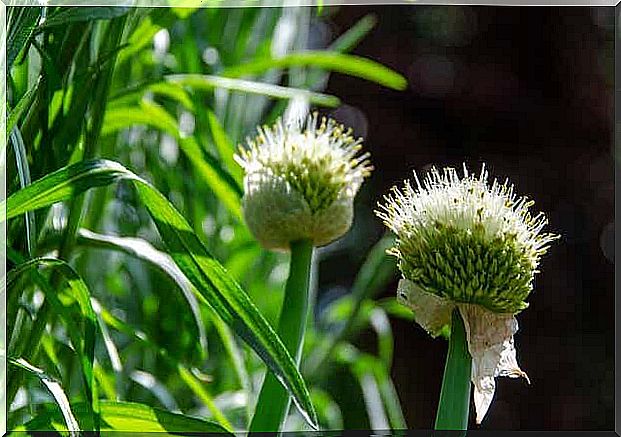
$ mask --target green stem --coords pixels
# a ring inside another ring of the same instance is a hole
[[[452,314],[451,334],[449,342],[449,350],[447,356],[435,426],[435,430],[467,430],[468,424],[471,386],[470,380],[472,360],[468,350],[464,323],[457,307]]]
[[[291,254],[289,275],[286,285],[284,299],[279,320],[277,333],[299,367],[299,365],[309,306],[308,297],[311,264],[313,249],[312,242],[307,239],[290,243]],[[272,373],[268,372],[259,395],[253,418],[250,425],[249,432],[275,432],[280,430],[288,411],[290,404],[290,397],[285,389]]]

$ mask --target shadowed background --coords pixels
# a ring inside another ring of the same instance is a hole
[[[355,127],[356,134],[364,135],[376,169],[359,199],[358,226],[368,230],[350,233],[348,244],[367,248],[371,236],[384,232],[380,222],[370,214],[376,200],[392,186],[434,164],[468,165],[476,171],[484,161],[493,177],[509,178],[519,192],[535,199],[535,208],[549,215],[549,230],[563,235],[543,259],[529,306],[518,318],[520,330],[516,336],[518,360],[533,382],[529,387],[523,380],[498,379],[495,398],[482,429],[613,429],[614,287],[614,176],[612,152],[613,105],[613,35],[614,17],[612,8],[564,8],[364,6],[342,8],[331,20],[331,30],[346,28],[365,14],[376,13],[378,25],[354,52],[379,61],[407,75],[410,85],[406,93],[391,92],[352,78],[332,75],[327,90],[341,96],[346,105],[332,113],[336,118]],[[392,320],[395,338],[395,356],[392,374],[410,428],[430,428],[433,424],[446,351],[446,341],[429,337],[421,328],[402,320]],[[322,291],[328,295],[335,284],[346,285],[351,257],[344,252],[338,261],[321,265]],[[395,295],[396,280],[382,294]],[[370,332],[359,341],[370,344],[374,341]]]

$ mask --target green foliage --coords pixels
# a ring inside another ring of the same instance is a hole
[[[7,8],[8,111],[7,200],[1,205],[0,221],[6,222],[9,271],[7,276],[8,378],[9,429],[17,430],[86,430],[223,432],[249,429],[262,376],[267,370],[282,382],[300,409],[291,410],[285,429],[308,429],[315,421],[320,428],[334,428],[382,410],[391,427],[403,428],[401,409],[390,380],[392,334],[384,318],[399,311],[372,300],[394,272],[394,261],[383,256],[384,244],[372,251],[351,291],[309,319],[300,372],[273,327],[280,312],[288,255],[262,250],[244,224],[241,213],[242,171],[232,158],[237,146],[260,125],[271,122],[295,104],[337,107],[341,99],[324,93],[321,85],[330,72],[347,74],[395,89],[405,88],[404,77],[376,62],[347,54],[372,28],[376,19],[367,16],[324,50],[307,51],[306,31],[285,35],[278,24],[288,20],[300,29],[319,19],[311,8],[185,9],[94,7]],[[380,396],[367,395],[365,408],[349,411],[339,400],[343,395],[330,386],[326,370],[331,367],[347,372],[361,385],[371,377]],[[360,350],[360,360],[344,360],[342,350],[354,351],[351,341],[364,328],[378,333],[378,357]]]
[[[101,431],[112,431],[135,432],[139,433],[150,432],[164,433],[172,435],[176,432],[193,433],[227,433],[227,430],[215,423],[165,411],[142,404],[122,402],[103,401],[101,407]],[[64,431],[71,430],[60,421],[57,409],[46,405],[44,412],[35,419],[17,428],[13,431]],[[73,406],[76,416],[81,419],[82,429],[92,429],[92,422],[85,413],[85,406],[81,403]]]

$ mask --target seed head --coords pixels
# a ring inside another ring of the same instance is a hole
[[[494,312],[516,313],[527,307],[525,300],[533,288],[533,281],[540,259],[557,235],[541,232],[547,221],[543,213],[531,215],[529,208],[535,203],[524,197],[518,197],[514,192],[514,187],[506,181],[501,185],[496,179],[490,185],[484,165],[479,176],[470,175],[464,164],[462,178],[454,168],[444,168],[441,173],[434,167],[421,183],[415,173],[416,189],[407,180],[402,191],[395,187],[377,213],[397,236],[396,246],[389,251],[398,258],[400,269],[405,277],[417,284],[425,291],[456,302],[478,304]]]
[[[396,245],[389,250],[398,260],[403,277],[399,282],[397,296],[399,301],[413,310],[416,322],[433,336],[450,331],[451,315],[456,308],[464,321],[469,352],[472,358],[471,380],[474,386],[474,399],[477,423],[481,423],[491,404],[495,390],[495,378],[501,376],[529,378],[518,366],[513,336],[519,327],[514,314],[527,307],[525,300],[533,288],[533,279],[541,258],[557,235],[541,232],[547,221],[542,212],[532,216],[529,210],[533,202],[515,195],[513,186],[506,181],[502,185],[495,180],[489,185],[487,172],[483,166],[479,176],[470,175],[464,165],[462,178],[453,168],[444,168],[441,173],[434,167],[421,183],[415,173],[416,189],[406,180],[403,190],[395,189],[376,213],[397,236]]]
[[[351,129],[347,130],[333,120],[322,118],[320,124],[316,113],[304,120],[298,120],[285,125],[280,119],[272,126],[259,128],[256,138],[247,140],[247,148],[240,148],[236,161],[245,169],[243,207],[245,220],[256,238],[267,248],[288,250],[290,241],[306,238],[311,238],[316,246],[325,245],[343,235],[350,228],[353,217],[353,200],[364,179],[372,171],[367,153],[360,154],[362,140],[353,138]]]

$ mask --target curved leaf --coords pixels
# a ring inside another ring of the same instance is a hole
[[[166,75],[166,80],[196,89],[207,90],[212,90],[217,88],[254,94],[264,95],[270,97],[282,99],[292,99],[297,97],[301,97],[309,100],[309,102],[317,105],[329,107],[336,107],[340,105],[340,100],[335,96],[309,91],[304,89],[287,87],[260,82],[236,79],[231,75],[227,77],[208,75],[190,74]]]
[[[148,242],[140,238],[126,237],[120,237],[98,234],[85,229],[78,230],[78,243],[85,242],[96,247],[121,251],[151,264],[167,275],[177,284],[189,306],[195,322],[201,348],[206,352],[207,344],[207,340],[204,325],[197,300],[193,290],[192,285],[182,273],[169,255],[156,249]]]
[[[199,306],[194,293],[192,284],[177,266],[169,255],[156,249],[148,242],[139,238],[119,237],[98,234],[81,228],[78,232],[78,244],[88,244],[96,247],[122,251],[153,265],[168,275],[180,288],[192,310],[200,337],[200,341],[203,348],[207,348],[207,341]],[[249,377],[244,367],[243,359],[228,326],[221,321],[217,316],[211,320],[220,337],[242,388],[249,392],[251,388]],[[211,313],[211,307],[207,307]]]
[[[307,51],[305,52],[294,53],[278,58],[269,58],[253,61],[226,69],[221,75],[228,77],[239,77],[260,74],[275,68],[286,68],[296,66],[305,66],[329,70],[365,79],[396,90],[404,90],[407,86],[407,80],[402,75],[387,67],[369,59],[346,54],[324,51]]]
[[[66,427],[65,429],[71,432],[75,432],[79,431],[79,425],[73,413],[67,397],[59,383],[53,378],[44,373],[42,370],[32,365],[23,359],[20,358],[16,359],[9,358],[9,363],[36,376],[47,389],[54,398],[60,410],[62,419]]]
[[[80,359],[82,368],[86,394],[88,400],[94,414],[98,414],[99,408],[97,389],[93,370],[95,347],[95,340],[97,329],[97,318],[92,306],[88,288],[84,282],[69,264],[59,259],[51,258],[36,258],[23,262],[7,273],[6,282],[7,289],[11,287],[17,278],[23,273],[41,266],[59,271],[66,280],[68,288],[79,306],[84,323],[83,336],[75,323],[71,314],[66,311],[58,299],[57,292],[45,281],[40,281],[46,297],[63,318],[67,326],[68,333]]]
[[[218,315],[241,337],[248,343],[274,373],[281,383],[288,389],[301,413],[312,426],[316,426],[316,416],[307,387],[287,350],[272,328],[237,282],[227,273],[225,269],[210,253],[193,231],[190,225],[162,194],[145,181],[116,162],[105,160],[91,160],[78,163],[50,174],[12,195],[0,205],[0,210],[7,210],[0,215],[0,221],[17,216],[33,209],[48,206],[94,187],[99,186],[123,179],[133,182],[141,199],[155,223],[171,257],[199,293],[197,297],[210,305]]]
[[[105,117],[102,134],[107,134],[138,124],[148,125],[167,133],[176,139],[181,149],[195,167],[197,172],[220,200],[238,220],[242,221],[241,203],[242,189],[235,179],[223,168],[218,161],[207,153],[203,153],[200,146],[193,137],[185,137],[181,135],[177,121],[160,106],[152,102],[142,101],[139,106],[123,107],[114,107],[107,110]]]
[[[10,133],[10,138],[14,151],[17,170],[20,186],[22,188],[30,184],[31,180],[26,148],[21,134],[18,128],[13,128]],[[35,247],[36,223],[34,213],[30,212],[26,214],[25,227],[26,225],[26,237],[28,254],[31,255]]]
[[[67,7],[59,8],[57,12],[51,14],[39,27],[39,31],[49,27],[55,26],[66,25],[70,23],[85,21],[89,21],[105,19],[110,19],[122,16],[126,14],[130,11],[130,7],[104,7],[100,6],[96,7],[82,7]]]
[[[183,433],[231,433],[216,423],[158,409],[142,404],[126,402],[101,401],[101,431],[117,431],[141,433],[146,432]],[[67,430],[57,409],[50,408],[49,410],[23,425],[15,428],[14,431],[41,431],[50,430],[63,431]],[[86,413],[86,404],[76,404],[72,406],[75,414],[84,425],[83,429],[90,429],[89,417]]]

